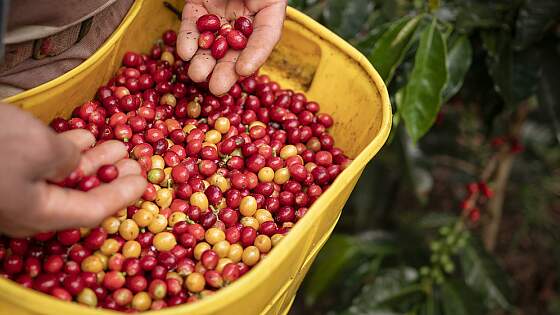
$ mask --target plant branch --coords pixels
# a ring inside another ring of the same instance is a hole
[[[483,240],[486,249],[491,252],[495,249],[497,237],[499,230],[503,209],[504,200],[508,182],[513,164],[515,153],[510,150],[501,150],[492,161],[497,167],[495,175],[494,188],[495,193],[494,197],[490,199],[487,210],[490,217],[489,223],[485,225],[483,231]],[[509,136],[513,139],[519,139],[522,127],[529,110],[528,102],[523,102],[515,113],[509,131]],[[486,169],[482,176],[491,176],[492,172],[486,173]]]

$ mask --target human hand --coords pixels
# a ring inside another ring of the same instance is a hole
[[[287,0],[187,0],[183,10],[182,23],[178,34],[177,45],[178,54],[183,60],[191,61],[188,73],[190,78],[195,82],[205,82],[211,74],[209,81],[209,90],[216,95],[226,94],[240,76],[249,76],[258,70],[265,62],[280,38],[287,4]],[[222,23],[226,21],[232,21],[241,16],[246,16],[253,20],[254,30],[248,41],[247,47],[241,51],[229,50],[224,58],[217,61],[212,57],[209,49],[199,49],[198,44],[199,33],[196,26],[197,19],[206,14],[214,14],[222,18]]]
[[[140,198],[147,184],[145,179],[139,175],[141,170],[137,162],[129,159],[125,146],[120,141],[108,141],[83,153],[81,151],[91,148],[96,140],[89,131],[79,129],[57,134],[29,114],[15,107],[7,105],[0,105],[0,173],[2,177],[0,184],[0,232],[15,237],[29,236],[39,232],[58,230],[74,227],[88,227],[97,225],[105,218]],[[59,182],[79,167],[86,175],[94,174],[101,165],[115,163],[119,171],[119,177],[109,184],[104,184],[87,192],[62,188],[46,181]]]

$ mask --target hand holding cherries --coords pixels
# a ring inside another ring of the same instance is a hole
[[[196,23],[197,28],[200,33],[198,44],[201,49],[211,49],[211,55],[216,59],[220,59],[224,57],[230,47],[232,50],[243,50],[247,45],[248,39],[253,31],[253,25],[250,19],[246,17],[240,17],[235,20],[232,28],[232,24],[226,23],[222,24],[220,19],[217,15],[211,14],[207,14],[200,17]]]

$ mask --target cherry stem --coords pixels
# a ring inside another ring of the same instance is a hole
[[[164,1],[163,5],[177,16],[179,20],[182,20],[182,11],[178,9],[170,3],[166,1]]]

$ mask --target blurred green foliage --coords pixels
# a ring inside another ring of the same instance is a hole
[[[507,259],[485,250],[481,244],[479,227],[468,226],[458,217],[466,183],[477,180],[492,153],[491,139],[507,133],[509,120],[522,107],[528,107],[530,113],[523,126],[520,140],[526,150],[516,158],[504,207],[507,221],[516,218],[514,229],[505,236],[508,243],[498,248],[501,253],[517,252],[525,239],[538,239],[538,248],[550,254],[542,262],[552,260],[551,265],[560,263],[560,252],[555,246],[560,234],[552,209],[559,206],[560,187],[560,124],[557,117],[560,101],[560,81],[555,77],[560,71],[560,0],[354,0],[291,0],[290,4],[306,13],[350,42],[370,60],[387,84],[393,104],[394,124],[389,143],[367,168],[348,203],[336,230],[319,255],[299,294],[294,313],[372,315],[423,314],[485,314],[495,311],[513,313],[526,306],[517,303],[525,293],[515,277],[503,269]],[[545,305],[529,306],[540,314],[558,314],[560,299],[555,294]],[[541,257],[534,257],[535,266],[541,266]]]

